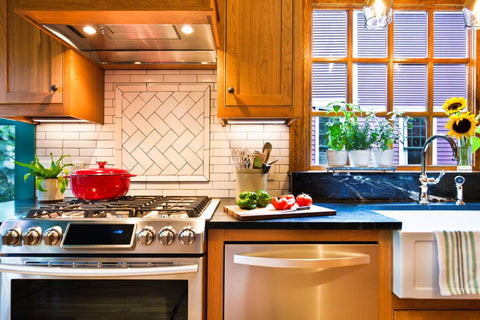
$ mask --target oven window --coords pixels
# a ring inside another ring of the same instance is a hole
[[[158,319],[179,320],[188,318],[187,310],[188,302],[188,280],[41,280],[18,280],[12,280],[11,319],[87,319],[91,320],[96,319]]]

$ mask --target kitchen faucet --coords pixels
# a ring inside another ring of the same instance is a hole
[[[458,156],[457,147],[453,139],[446,135],[434,135],[427,139],[422,149],[421,158],[421,172],[419,180],[420,182],[420,190],[421,190],[418,203],[421,204],[429,204],[428,197],[428,186],[437,184],[445,174],[445,170],[443,170],[436,179],[432,178],[428,178],[426,174],[426,153],[430,145],[434,140],[438,138],[442,138],[446,140],[450,145],[452,149],[454,160],[459,160]]]

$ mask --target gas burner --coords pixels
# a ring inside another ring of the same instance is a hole
[[[181,218],[192,218],[199,217],[210,202],[210,198],[206,196],[127,196],[119,199],[108,201],[88,201],[76,199],[56,203],[29,210],[26,218],[45,219],[70,219],[103,218],[111,219],[120,218],[147,218],[152,219]]]

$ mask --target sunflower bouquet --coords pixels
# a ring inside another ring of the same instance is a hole
[[[458,167],[462,167],[471,168],[471,163],[472,153],[473,153],[480,148],[480,138],[475,136],[475,133],[480,133],[480,127],[477,127],[480,114],[476,116],[470,112],[465,110],[467,106],[467,101],[462,97],[452,97],[444,103],[443,108],[449,117],[449,120],[446,126],[449,135],[457,139],[459,159]]]

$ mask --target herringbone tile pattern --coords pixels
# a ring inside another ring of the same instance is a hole
[[[121,148],[120,153],[122,167],[138,177],[134,180],[157,181],[208,181],[209,153],[210,95],[210,86],[199,86],[194,88],[190,86],[188,91],[157,91],[153,92],[141,91],[126,91],[121,94],[121,123],[119,135],[121,139]]]

